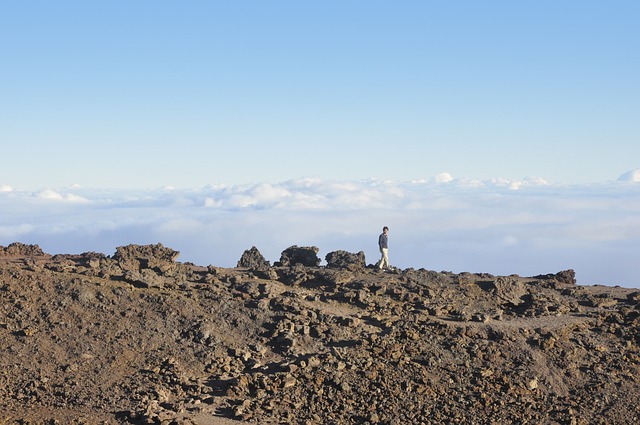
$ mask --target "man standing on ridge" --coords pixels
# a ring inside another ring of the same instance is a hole
[[[383,226],[383,233],[379,237],[378,241],[379,247],[381,254],[381,259],[378,265],[380,270],[386,269],[386,270],[390,269],[389,261],[388,256],[388,232],[389,230],[387,226]]]

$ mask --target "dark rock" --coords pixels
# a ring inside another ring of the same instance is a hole
[[[556,280],[561,283],[571,284],[575,285],[576,283],[575,272],[573,269],[569,269],[560,272],[555,275]]]
[[[315,267],[319,266],[321,260],[317,255],[320,249],[314,246],[308,247],[300,247],[293,245],[282,252],[279,264],[286,267],[288,266],[301,265],[307,267]]]
[[[325,258],[327,262],[327,266],[333,268],[342,268],[355,271],[364,269],[366,266],[364,251],[361,251],[356,254],[341,250],[328,253]]]
[[[639,302],[640,300],[640,292],[637,291],[627,295],[627,299],[630,301],[635,302]]]
[[[237,267],[246,268],[253,270],[262,271],[267,271],[270,267],[270,263],[263,256],[258,249],[253,245],[251,249],[245,250],[237,264]]]

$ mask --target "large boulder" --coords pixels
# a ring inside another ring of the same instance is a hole
[[[129,244],[131,245],[117,247],[113,259],[119,262],[124,262],[132,260],[142,261],[143,260],[152,260],[159,263],[168,262],[170,263],[175,261],[181,252],[163,246],[161,243],[154,245],[141,245]]]
[[[245,250],[237,264],[237,267],[246,268],[259,271],[264,271],[270,268],[270,262],[265,259],[258,249],[253,245],[251,249]]]
[[[124,272],[124,278],[135,285],[143,287],[162,287],[167,283],[172,283],[174,279],[167,279],[173,277],[178,268],[178,263],[174,262],[179,255],[179,252],[163,246],[159,243],[155,245],[130,245],[118,247],[117,248],[113,258]]]
[[[279,265],[287,267],[288,266],[301,265],[307,267],[315,267],[319,266],[321,260],[317,255],[320,249],[314,246],[306,247],[298,247],[297,245],[293,245],[282,252]]]
[[[327,266],[331,268],[337,268],[346,269],[354,271],[364,269],[366,265],[364,252],[352,253],[341,250],[337,250],[327,254],[325,258],[327,262]]]

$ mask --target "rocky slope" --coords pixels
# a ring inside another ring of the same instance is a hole
[[[245,252],[234,270],[176,262],[179,253],[161,245],[119,247],[114,254],[48,255],[37,246],[16,243],[0,249],[0,424],[26,423],[183,424],[285,423],[298,424],[423,424],[434,423],[491,424],[513,423],[548,424],[638,423],[640,419],[640,292],[628,288],[576,285],[572,270],[530,278],[408,269],[385,274],[365,265],[364,255],[337,251],[326,256],[327,267],[318,267],[317,247],[292,247],[284,251],[280,261],[271,266],[254,247]]]

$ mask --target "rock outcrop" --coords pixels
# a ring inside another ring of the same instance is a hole
[[[133,244],[125,246],[117,247],[113,259],[119,263],[124,270],[135,270],[143,268],[161,268],[166,265],[174,263],[179,256],[179,252],[166,247],[159,243],[155,245],[135,245]]]
[[[276,265],[286,267],[298,265],[309,267],[315,267],[319,266],[321,260],[317,255],[319,251],[319,248],[314,246],[306,247],[299,247],[295,245],[288,248],[282,252],[280,260]]]
[[[539,279],[552,280],[560,283],[569,284],[576,284],[575,270],[569,269],[553,274],[539,275],[535,277]]]
[[[174,261],[179,257],[179,252],[165,247],[161,244],[151,245],[132,245],[118,247],[113,258],[117,264],[124,272],[123,278],[127,281],[135,285],[143,287],[163,287],[167,284],[175,283],[175,272],[180,266]]]
[[[0,247],[0,256],[10,256],[29,257],[33,257],[44,256],[45,254],[42,250],[37,244],[29,245],[17,242],[11,244],[6,247]]]
[[[364,252],[361,251],[356,254],[341,250],[328,253],[325,258],[327,263],[327,267],[334,268],[349,269],[347,270],[355,271],[364,269],[366,265]]]
[[[237,267],[243,268],[247,268],[252,270],[263,271],[267,270],[271,267],[269,261],[267,261],[257,248],[254,245],[251,249],[245,250],[237,264]]]

